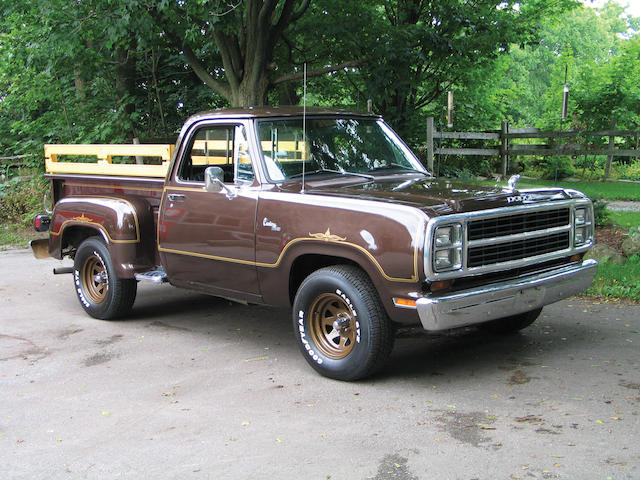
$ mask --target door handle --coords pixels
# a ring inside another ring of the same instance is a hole
[[[172,194],[168,194],[168,199],[169,201],[178,202],[183,202],[185,198],[185,195],[183,194],[176,194],[170,193]]]

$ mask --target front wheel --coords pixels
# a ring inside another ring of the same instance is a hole
[[[313,368],[324,376],[340,380],[356,380],[370,375],[382,365],[392,350],[394,338],[391,324],[374,287],[367,275],[361,270],[355,267],[342,265],[323,268],[311,274],[303,281],[295,297],[293,308],[293,319],[295,334],[304,357]]]
[[[113,319],[123,316],[130,311],[135,299],[137,288],[135,279],[123,279],[116,276],[112,261],[106,245],[99,238],[90,238],[81,243],[75,255],[73,272],[75,289],[79,300],[86,312],[94,318],[103,319]]]
[[[495,320],[479,325],[483,329],[492,333],[505,334],[514,333],[529,326],[537,319],[543,309],[538,307],[538,309],[531,311],[503,318]]]

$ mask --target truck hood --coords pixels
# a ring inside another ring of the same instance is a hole
[[[573,198],[585,198],[583,194],[575,190],[556,188],[524,189],[511,189],[507,186],[491,186],[453,182],[447,180],[425,179],[413,177],[400,179],[393,177],[377,178],[373,181],[354,184],[352,179],[347,185],[340,182],[307,182],[305,187],[307,194],[335,196],[345,198],[363,199],[405,205],[420,209],[431,217],[511,206],[563,200]]]

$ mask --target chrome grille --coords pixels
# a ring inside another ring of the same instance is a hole
[[[532,267],[583,253],[593,245],[593,212],[591,203],[586,197],[521,205],[513,205],[492,209],[445,215],[431,219],[427,227],[424,264],[428,279],[432,281],[446,279],[473,277],[477,278]],[[438,233],[444,238],[449,227],[461,229],[459,240],[437,244]],[[575,211],[586,208],[586,213],[576,227]],[[462,260],[456,264],[446,265],[447,259],[451,262],[457,258]],[[575,234],[579,227],[580,237]]]
[[[569,232],[562,232],[550,235],[505,243],[492,244],[469,248],[468,252],[467,267],[476,267],[526,258],[569,248]]]
[[[534,257],[570,248],[570,226],[571,217],[569,208],[535,210],[511,215],[482,218],[469,221],[467,232],[469,244],[466,263],[467,268],[480,267]]]
[[[551,228],[559,226],[568,225],[570,220],[570,213],[569,208],[564,208],[560,209],[536,211],[507,216],[475,220],[470,222],[468,226],[468,239],[472,241],[481,239],[492,238]]]

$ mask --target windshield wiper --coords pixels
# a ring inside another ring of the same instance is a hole
[[[371,172],[384,170],[399,169],[414,173],[418,173],[426,176],[430,176],[429,174],[423,171],[402,165],[392,163],[387,165],[376,167],[370,170]]]
[[[305,177],[307,175],[312,175],[322,173],[333,173],[346,176],[346,175],[363,177],[373,181],[374,176],[368,174],[353,172],[328,169],[320,168],[322,169],[311,170],[313,171],[304,172]],[[291,175],[287,178],[291,179],[303,176],[303,174],[302,172],[297,174]]]

